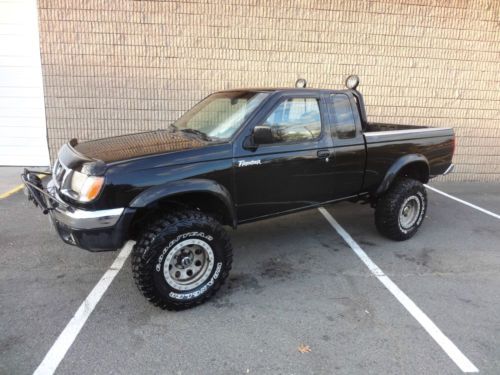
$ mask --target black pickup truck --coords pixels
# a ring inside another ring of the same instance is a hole
[[[29,197],[49,215],[63,242],[92,251],[120,249],[127,240],[135,240],[131,263],[136,284],[147,299],[161,308],[177,310],[192,307],[205,301],[217,291],[227,277],[232,263],[232,248],[223,224],[235,228],[241,224],[346,200],[370,203],[375,209],[375,224],[381,234],[394,240],[405,240],[414,235],[424,219],[427,205],[425,184],[431,178],[451,171],[455,141],[453,129],[376,123],[367,122],[362,94],[357,90],[359,79],[355,76],[349,76],[346,90],[313,89],[305,88],[305,81],[297,81],[304,87],[230,90],[215,93],[204,99],[172,124],[158,130],[79,143],[75,138],[60,149],[47,186],[32,172],[25,170],[22,176]]]

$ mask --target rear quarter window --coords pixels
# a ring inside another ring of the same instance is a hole
[[[348,95],[342,94],[336,94],[332,96],[332,105],[333,121],[332,136],[341,139],[347,139],[356,137],[356,129],[354,115]]]

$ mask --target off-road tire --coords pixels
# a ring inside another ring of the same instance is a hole
[[[232,247],[227,233],[215,219],[201,212],[194,210],[185,210],[162,216],[154,221],[144,231],[135,245],[132,254],[132,270],[136,285],[141,293],[153,304],[163,309],[172,310],[181,310],[193,307],[205,302],[222,286],[230,271],[232,263]],[[197,241],[202,241],[209,245],[213,256],[213,265],[211,271],[207,272],[207,279],[193,289],[185,290],[176,289],[167,282],[167,272],[164,268],[170,266],[164,264],[168,258],[168,254],[175,249],[176,243],[181,245],[184,240]]]
[[[426,189],[420,181],[408,178],[398,178],[385,194],[379,198],[376,204],[375,215],[375,223],[378,230],[381,234],[390,239],[397,241],[401,241],[409,239],[415,234],[422,223],[426,213],[427,207],[427,198]],[[406,227],[402,223],[406,218],[402,216],[405,208],[409,202],[413,203],[416,207],[417,213],[413,223],[411,219]]]

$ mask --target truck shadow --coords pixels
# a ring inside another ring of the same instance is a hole
[[[342,240],[316,210],[310,210],[286,216],[244,225],[229,233],[233,244],[233,268],[225,284],[213,299],[213,303],[217,308],[230,305],[233,296],[244,294],[260,294],[270,288],[278,287],[281,283],[308,282],[315,283],[309,280],[315,272],[343,272],[345,261],[336,258],[341,258],[346,254],[341,254],[341,249],[347,249]]]

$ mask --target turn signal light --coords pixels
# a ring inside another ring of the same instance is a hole
[[[104,177],[89,176],[86,180],[81,190],[79,200],[82,202],[88,202],[94,200],[99,194],[101,190],[104,183]]]

